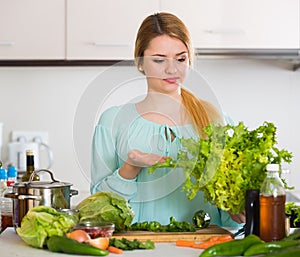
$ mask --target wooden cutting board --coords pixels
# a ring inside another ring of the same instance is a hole
[[[195,232],[162,232],[140,231],[134,231],[118,232],[114,233],[112,237],[119,239],[125,238],[129,240],[137,239],[141,241],[141,242],[145,242],[146,240],[150,240],[154,242],[175,242],[180,239],[183,240],[190,240],[200,242],[204,241],[208,239],[213,236],[230,235],[234,236],[228,231],[218,226],[214,225],[209,225],[209,227],[203,229],[199,229]]]

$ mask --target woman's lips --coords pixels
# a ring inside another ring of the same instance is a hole
[[[173,84],[178,82],[179,80],[179,78],[177,77],[175,78],[168,78],[162,79],[165,81],[169,83],[172,83]]]

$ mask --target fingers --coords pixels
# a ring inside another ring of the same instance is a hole
[[[229,210],[229,215],[231,216],[232,220],[240,224],[243,223],[247,222],[246,221],[246,219],[245,212],[244,212],[237,214],[232,214]]]
[[[144,153],[138,150],[133,150],[129,152],[128,153],[128,158],[127,162],[133,165],[140,167],[144,167],[151,166],[157,163],[163,163],[169,157],[165,156],[161,156],[156,154],[146,153]]]

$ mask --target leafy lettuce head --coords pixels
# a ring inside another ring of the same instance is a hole
[[[75,217],[68,214],[56,211],[54,208],[45,206],[36,206],[28,211],[26,215],[22,218],[21,227],[16,229],[17,234],[21,237],[24,242],[32,246],[37,248],[41,248],[45,245],[48,238],[54,235],[62,236],[75,225],[77,221]]]
[[[131,224],[134,217],[134,214],[130,205],[128,205],[127,200],[121,196],[115,193],[111,192],[98,192],[92,195],[91,195],[78,204],[77,209],[79,210],[79,214],[80,222],[90,221],[95,222],[114,222],[116,231],[127,229]]]

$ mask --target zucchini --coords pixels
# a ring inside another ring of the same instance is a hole
[[[106,250],[102,250],[100,249],[87,244],[81,243],[75,240],[68,238],[64,236],[59,236],[55,235],[50,237],[47,241],[47,246],[50,251],[55,252],[61,252],[71,254],[93,255],[96,256],[104,256],[108,255],[108,251]]]

